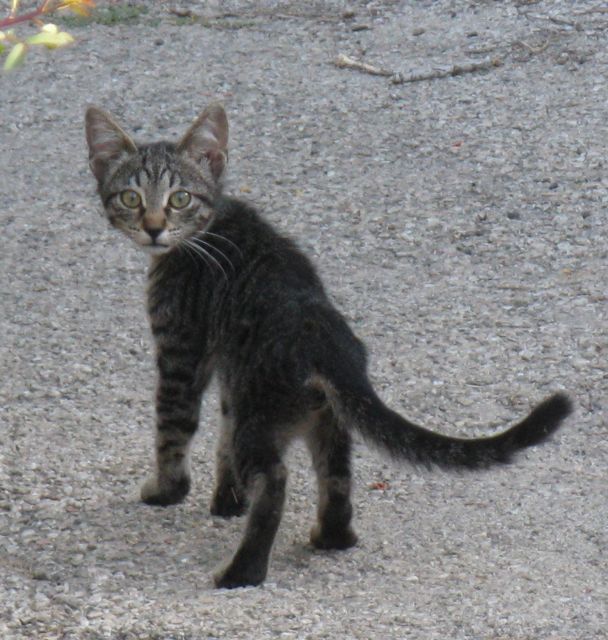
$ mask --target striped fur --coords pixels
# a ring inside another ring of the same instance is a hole
[[[266,576],[269,557],[283,508],[287,472],[283,462],[284,451],[294,437],[303,436],[311,452],[319,486],[318,521],[311,533],[311,543],[321,549],[344,549],[357,542],[351,526],[351,428],[398,459],[450,468],[481,468],[509,461],[519,449],[542,442],[556,430],[571,409],[569,400],[560,393],[543,402],[519,424],[491,438],[463,440],[430,431],[413,424],[386,407],[372,389],[366,371],[366,350],[330,302],[310,261],[290,241],[273,230],[250,206],[222,195],[221,180],[227,157],[228,124],[222,106],[212,105],[197,119],[179,143],[136,144],[109,115],[94,107],[87,111],[86,126],[92,168],[109,221],[152,256],[149,274],[148,309],[157,352],[156,439],[157,469],[142,489],[142,500],[151,505],[171,505],[184,499],[190,488],[188,450],[198,425],[201,397],[213,373],[219,378],[222,398],[222,428],[217,467],[217,485],[210,505],[212,514],[227,517],[250,511],[243,539],[231,562],[215,577],[218,587],[233,587],[260,584]]]

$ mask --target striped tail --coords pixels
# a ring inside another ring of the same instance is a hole
[[[340,422],[346,427],[354,427],[366,439],[386,450],[394,457],[429,467],[434,465],[446,468],[485,468],[495,464],[508,463],[517,451],[543,442],[557,430],[562,422],[572,412],[572,403],[564,393],[558,393],[546,399],[534,408],[522,421],[503,432],[486,438],[463,439],[443,435],[414,424],[386,406],[376,394],[367,379],[357,381],[353,384],[353,369],[344,376],[317,376],[315,383],[323,388]]]

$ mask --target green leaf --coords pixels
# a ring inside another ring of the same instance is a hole
[[[5,48],[5,46],[1,44],[0,45],[0,54],[2,54],[4,52]]]
[[[72,43],[74,39],[68,32],[55,32],[46,31],[27,38],[26,42],[31,45],[43,45],[50,49],[53,49],[65,46]]]
[[[4,63],[3,68],[5,71],[9,71],[13,69],[22,64],[26,54],[27,50],[27,46],[24,42],[20,42],[15,44],[9,53]]]

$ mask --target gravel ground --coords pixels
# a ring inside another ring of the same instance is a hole
[[[149,11],[111,25],[70,26],[80,44],[52,55],[34,53],[20,72],[0,76],[1,332],[0,375],[0,634],[1,638],[166,639],[374,638],[543,640],[608,638],[606,361],[606,222],[608,179],[603,168],[608,135],[608,16],[604,2],[428,0],[415,2],[181,2],[199,18],[177,18],[164,3],[139,3]],[[223,99],[231,119],[231,171],[228,190],[256,203],[313,256],[330,290],[370,349],[373,380],[388,403],[424,425],[467,436],[488,432],[512,421],[553,390],[568,390],[578,409],[552,443],[521,455],[513,466],[474,475],[430,473],[399,466],[359,444],[356,449],[356,527],[362,542],[344,553],[316,553],[305,544],[316,506],[310,463],[301,446],[290,453],[290,493],[266,585],[227,592],[212,589],[210,574],[238,543],[242,522],[212,518],[208,512],[214,469],[216,390],[208,394],[193,462],[194,488],[185,505],[159,510],[138,503],[138,488],[152,462],[154,370],[144,304],[146,258],[103,222],[87,165],[83,128],[84,105],[91,102],[112,110],[139,138],[174,137],[213,98]],[[403,84],[332,64],[340,53],[405,75],[494,57],[504,64],[488,71]]]

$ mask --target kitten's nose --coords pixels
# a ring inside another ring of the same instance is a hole
[[[162,233],[163,229],[161,228],[145,228],[145,230],[148,234],[151,237],[152,241],[156,241],[157,237]]]

